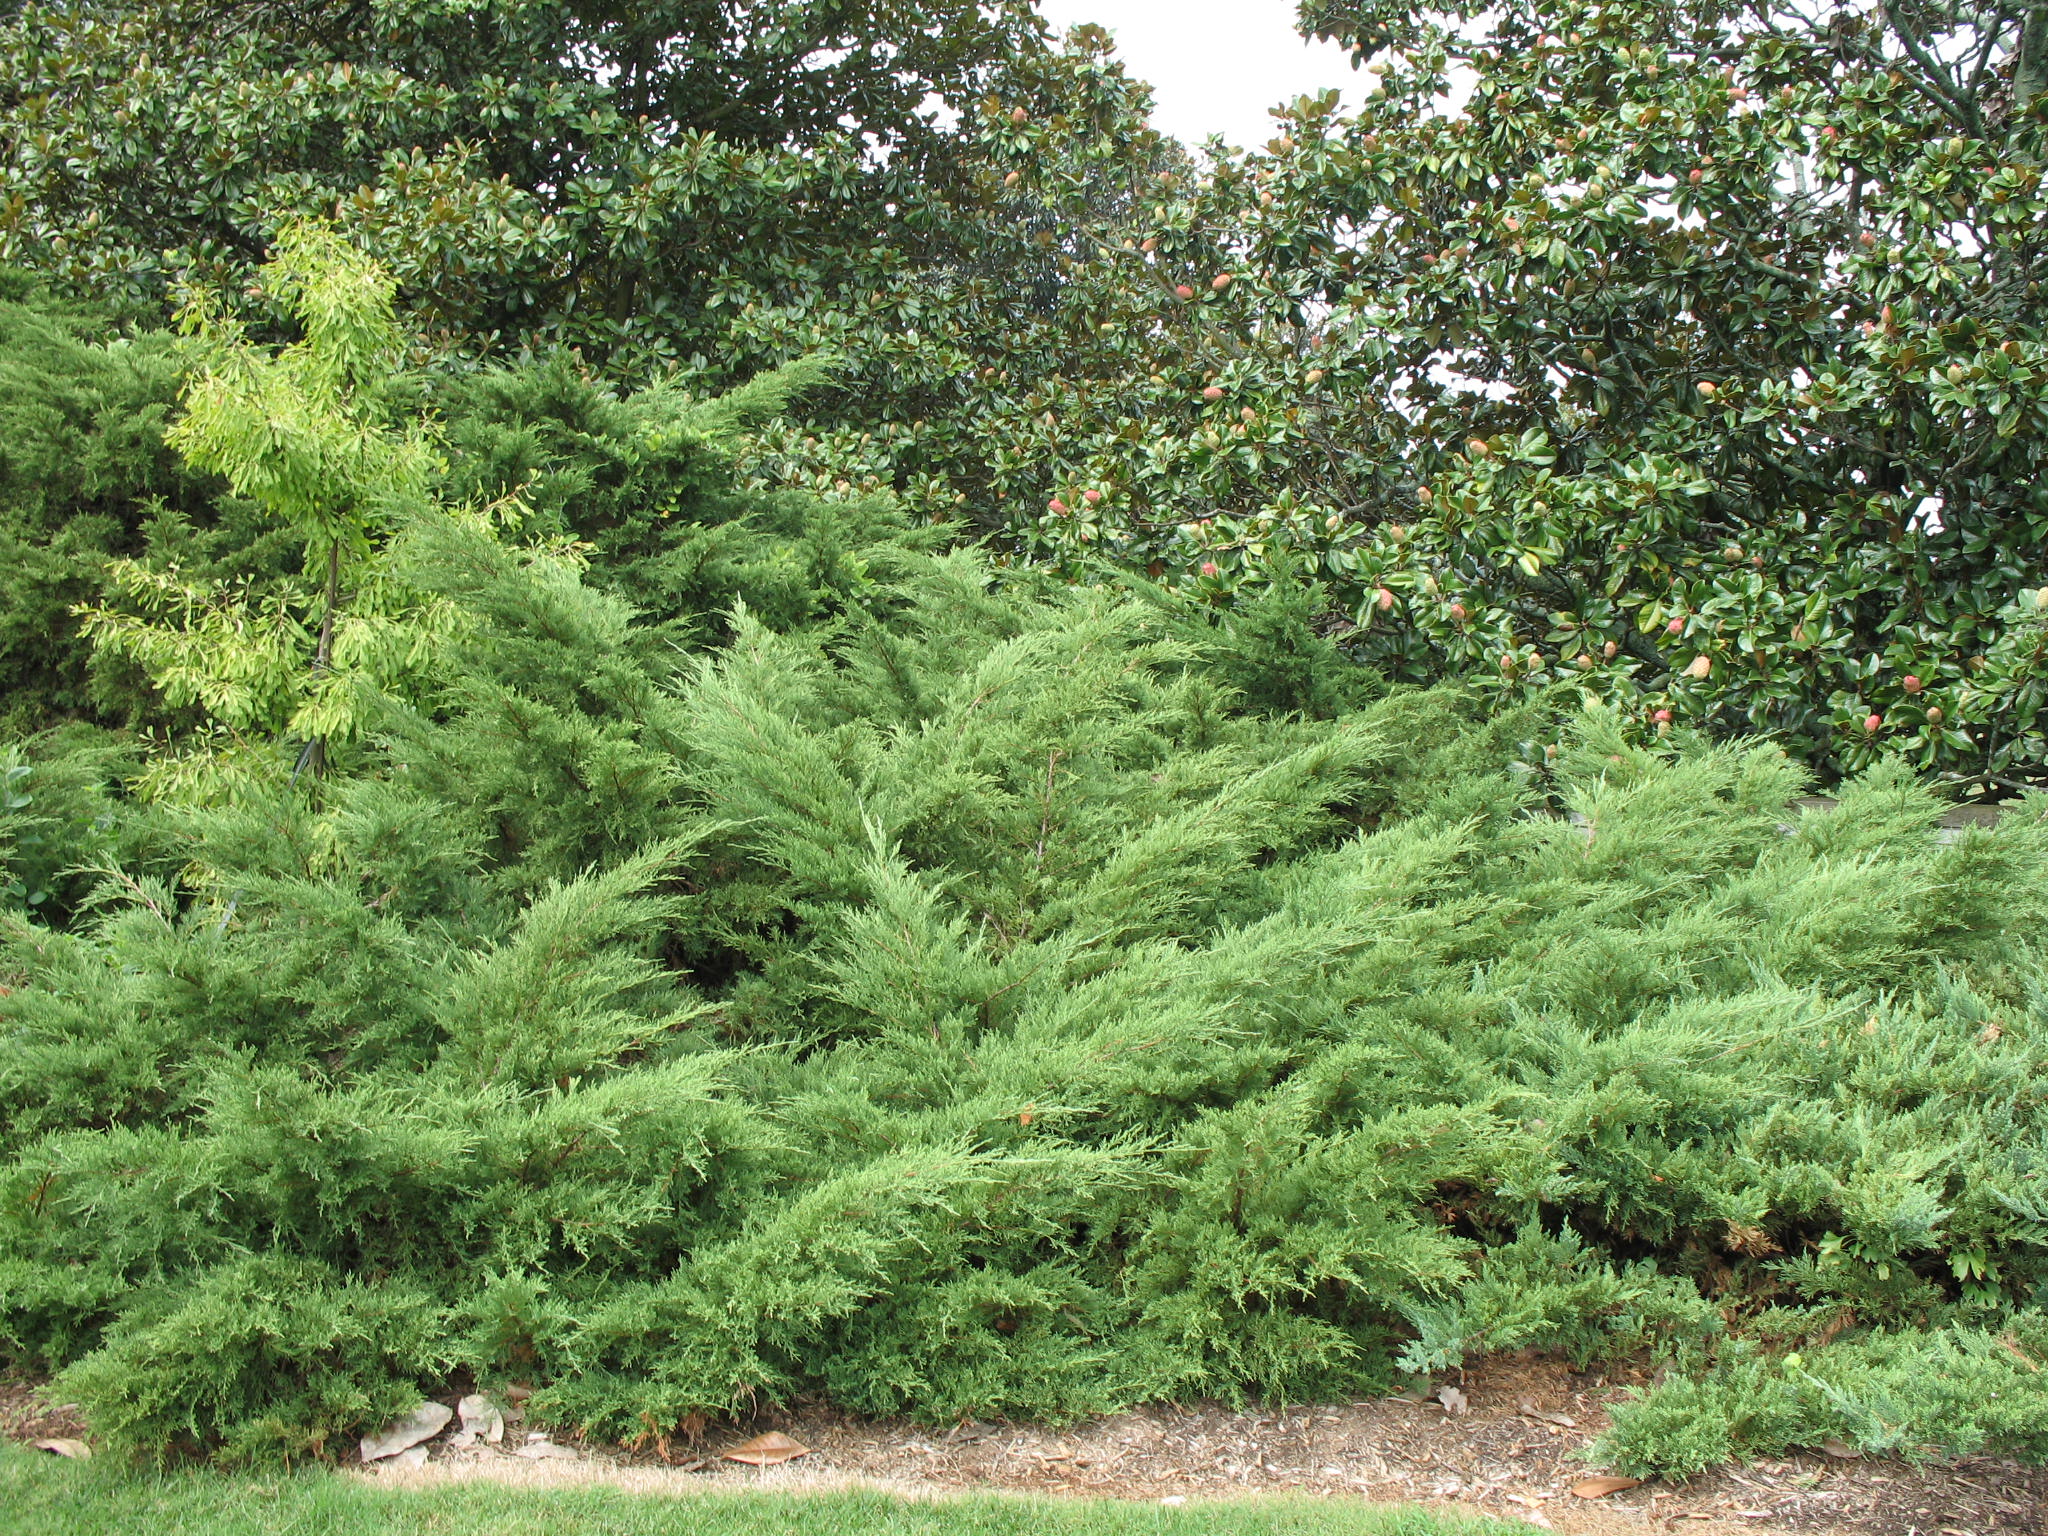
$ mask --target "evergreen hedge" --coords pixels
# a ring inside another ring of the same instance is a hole
[[[59,1375],[102,1436],[143,1453],[247,1462],[319,1456],[450,1381],[533,1384],[543,1422],[626,1441],[764,1400],[820,1393],[858,1412],[1060,1418],[1158,1398],[1347,1394],[1505,1349],[1661,1354],[1674,1370],[1618,1415],[1600,1453],[1630,1470],[1675,1472],[1833,1436],[1872,1452],[2048,1451],[2048,1230],[2040,929],[2048,900],[2048,798],[1943,844],[1933,801],[1896,760],[1848,782],[1834,811],[1792,812],[1805,772],[1774,745],[1660,737],[1556,687],[1515,704],[1457,689],[1389,691],[1338,659],[1305,587],[1285,579],[1228,612],[1141,580],[1076,585],[999,566],[885,505],[743,489],[733,440],[821,370],[789,369],[710,402],[670,384],[620,399],[565,362],[423,380],[400,373],[388,283],[308,228],[279,269],[306,336],[273,354],[197,319],[203,373],[177,438],[248,501],[155,456],[176,355],[152,340],[92,344],[47,304],[0,308],[0,362],[34,383],[1,427],[0,533],[83,530],[130,564],[50,563],[0,613],[63,612],[59,577],[101,594],[92,669],[54,623],[17,709],[47,721],[88,683],[152,735],[71,722],[0,746],[0,1362]],[[374,619],[404,666],[311,642],[321,612]],[[182,611],[119,606],[173,587],[197,594]],[[303,730],[288,705],[310,687],[332,708]]]
[[[252,1461],[320,1455],[452,1377],[536,1383],[539,1420],[608,1439],[663,1435],[685,1417],[816,1392],[858,1412],[1062,1418],[1160,1397],[1314,1398],[1511,1349],[1666,1352],[1679,1369],[1618,1418],[1605,1452],[1626,1468],[1675,1472],[1830,1435],[1875,1451],[2048,1451],[2048,1075],[2040,927],[2048,906],[2048,799],[1943,845],[1934,801],[1895,765],[1852,781],[1833,812],[1788,812],[1803,774],[1776,746],[1656,742],[1550,699],[1492,714],[1450,689],[1352,698],[1314,691],[1316,638],[1282,592],[1224,622],[1157,590],[1037,584],[872,508],[719,495],[680,503],[670,544],[723,551],[723,572],[654,623],[609,589],[604,559],[509,547],[478,522],[422,509],[388,551],[398,579],[456,606],[422,696],[365,701],[374,723],[319,782],[266,780],[208,802],[128,797],[118,748],[73,734],[16,746],[0,806],[0,1193],[0,1353],[59,1378],[102,1435],[143,1452]]]
[[[238,504],[220,499],[216,482],[184,465],[162,436],[176,410],[182,371],[175,338],[161,330],[122,334],[102,314],[57,300],[23,274],[0,269],[0,567],[7,575],[0,587],[0,723],[22,732],[72,718],[122,719],[135,713],[140,691],[129,668],[93,664],[73,608],[101,597],[109,560],[141,556],[197,574],[236,580],[277,569],[279,553]]]

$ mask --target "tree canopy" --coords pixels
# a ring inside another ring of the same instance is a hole
[[[801,287],[855,253],[892,243],[890,209],[921,177],[943,176],[947,136],[934,125],[935,107],[974,92],[1006,60],[1039,47],[1040,24],[1018,0],[759,0],[617,5],[508,0],[456,6],[171,0],[137,5],[85,1],[15,8],[0,29],[1,259],[24,261],[145,306],[185,277],[236,284],[258,266],[276,230],[293,217],[347,215],[400,281],[414,318],[460,348],[569,344],[642,372],[709,354],[730,295]]]
[[[180,275],[242,284],[287,216],[332,215],[394,271],[405,316],[428,346],[475,358],[566,348],[629,384],[681,366],[709,386],[824,348],[847,359],[840,383],[755,447],[756,483],[895,490],[926,515],[966,516],[1073,570],[1102,557],[1227,603],[1248,586],[1304,581],[1345,654],[1396,679],[1478,672],[1513,692],[1565,672],[1636,720],[1775,732],[1829,773],[1894,748],[1975,788],[2036,777],[2048,750],[2041,723],[2044,376],[2041,17],[2016,6],[1795,8],[1574,1],[1423,13],[1315,3],[1303,24],[1352,45],[1376,87],[1356,115],[1305,99],[1249,154],[1192,157],[1145,126],[1146,99],[1092,28],[1056,45],[1024,5],[303,7],[85,4],[20,8],[6,23],[0,252],[105,298],[150,299]]]

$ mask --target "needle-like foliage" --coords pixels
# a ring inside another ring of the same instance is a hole
[[[1543,771],[1515,771],[1545,714],[1487,720],[1450,694],[1401,694],[1321,723],[1247,710],[1214,653],[1248,643],[1104,589],[1031,595],[975,556],[868,545],[869,578],[796,623],[704,614],[728,638],[691,654],[641,642],[633,614],[560,555],[515,553],[471,520],[419,520],[392,547],[398,577],[471,616],[441,643],[432,698],[386,705],[354,771],[273,804],[106,803],[117,826],[96,895],[60,921],[6,914],[0,1088],[0,1336],[16,1361],[58,1368],[100,1428],[132,1445],[253,1457],[315,1453],[456,1371],[538,1385],[537,1414],[596,1436],[665,1435],[688,1415],[816,1391],[863,1412],[1068,1415],[1161,1396],[1327,1393],[1508,1349],[1673,1350],[1693,1363],[1615,1431],[1630,1465],[1679,1467],[1825,1430],[1859,1444],[2026,1445],[2043,1286],[2043,1012],[2033,937],[2048,906],[2048,837],[2037,806],[1944,846],[1910,780],[1880,770],[1828,812],[1788,812],[1801,775],[1774,747],[1645,750],[1597,713],[1567,727]],[[1905,1363],[1932,1352],[1998,1374],[2004,1396],[1940,1417]],[[1679,1412],[1679,1392],[1772,1396],[1775,1417]],[[1840,1333],[1801,1377],[1769,1351]]]
[[[300,506],[314,548],[350,546],[420,613],[408,676],[360,668],[346,694],[355,741],[321,782],[135,799],[116,776],[136,750],[38,737],[0,761],[0,1357],[60,1377],[101,1434],[142,1451],[248,1460],[318,1456],[450,1379],[532,1384],[537,1419],[598,1438],[663,1438],[694,1417],[815,1393],[858,1412],[1063,1417],[1150,1399],[1345,1394],[1508,1349],[1667,1355],[1675,1373],[1617,1416],[1607,1452],[1631,1469],[1676,1471],[1830,1435],[1872,1450],[2040,1451],[2048,1409],[2048,1003],[2037,939],[2048,911],[2048,800],[1945,843],[1909,771],[1880,764],[1825,810],[1795,810],[1803,772],[1775,746],[1659,742],[1558,696],[1491,713],[1460,693],[1313,687],[1316,638],[1283,599],[1220,624],[1154,594],[1033,582],[872,506],[740,493],[716,442],[753,408],[660,391],[614,400],[558,365],[468,380],[440,491]],[[530,542],[438,505],[525,489]],[[289,468],[214,461],[254,495]]]

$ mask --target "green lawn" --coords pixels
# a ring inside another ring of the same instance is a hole
[[[598,1488],[531,1489],[483,1484],[450,1485],[429,1490],[390,1488],[325,1472],[230,1477],[206,1473],[144,1475],[104,1462],[72,1463],[11,1449],[0,1449],[0,1536],[65,1536],[109,1532],[155,1536],[366,1536],[370,1532],[454,1536],[869,1536],[1330,1536],[1492,1536],[1526,1527],[1440,1516],[1412,1509],[1328,1501],[1284,1500],[1161,1507],[1157,1504],[983,1496],[911,1503],[875,1493],[783,1494],[714,1492],[673,1498]]]

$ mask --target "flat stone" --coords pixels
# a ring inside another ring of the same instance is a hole
[[[366,1463],[394,1457],[439,1433],[454,1418],[454,1412],[444,1404],[429,1401],[422,1403],[406,1415],[387,1425],[376,1434],[362,1439],[359,1448],[361,1460]]]
[[[527,1459],[577,1459],[577,1452],[570,1448],[544,1439],[530,1442],[515,1454]]]
[[[461,1399],[457,1407],[463,1433],[473,1440],[481,1440],[494,1445],[503,1441],[506,1426],[505,1417],[501,1409],[488,1397],[481,1394],[471,1394]]]

